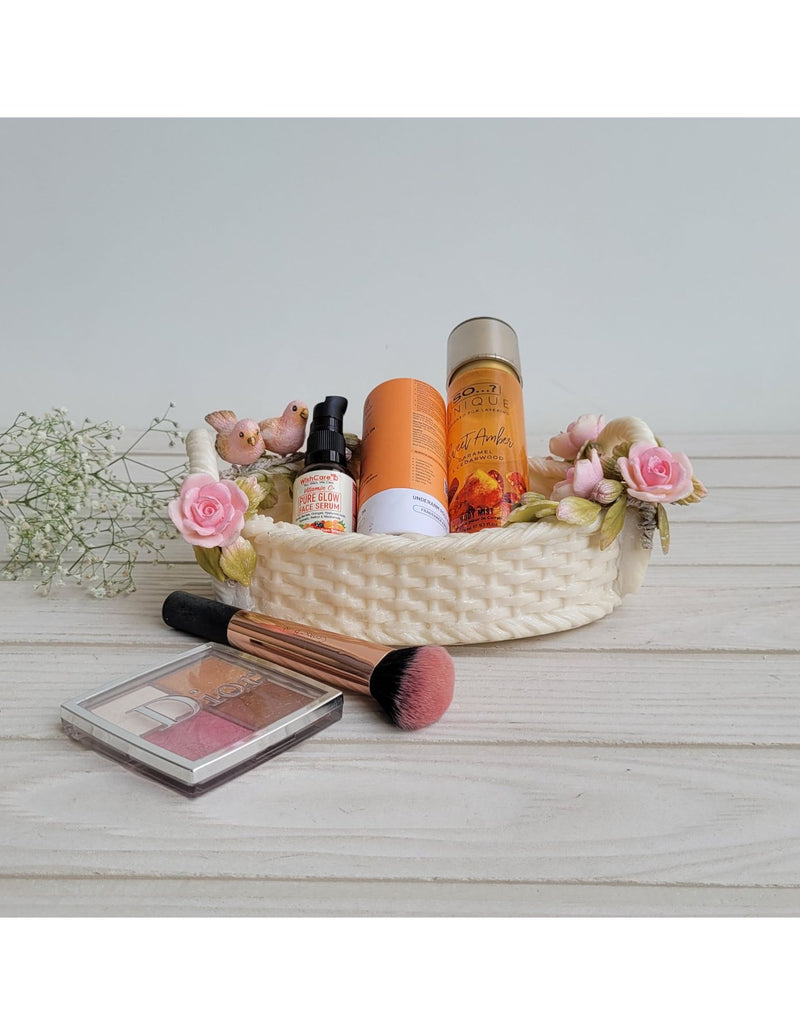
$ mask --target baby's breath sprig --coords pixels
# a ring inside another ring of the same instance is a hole
[[[167,514],[166,502],[175,495],[186,472],[184,461],[163,469],[151,463],[146,451],[154,436],[165,437],[171,447],[181,440],[176,422],[167,416],[172,403],[161,417],[153,418],[147,428],[123,450],[118,447],[124,428],[109,421],[74,423],[63,408],[56,408],[38,417],[22,412],[0,436],[0,518],[8,537],[8,557],[2,569],[5,579],[37,578],[36,589],[44,594],[71,579],[86,587],[93,596],[102,597],[134,591],[134,563],[143,556],[155,560],[163,559],[165,541],[177,534]]]

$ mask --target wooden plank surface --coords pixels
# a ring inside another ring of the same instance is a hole
[[[1,876],[79,876],[90,865],[99,878],[153,874],[188,879],[218,875],[244,879],[398,880],[643,882],[800,887],[800,839],[796,833],[800,754],[788,748],[662,748],[420,743],[410,739],[340,745],[321,735],[193,802],[64,739],[50,743],[33,771],[28,743],[5,743],[0,768],[4,820]]]
[[[481,882],[463,881],[347,881],[236,879],[222,877],[182,879],[137,877],[98,879],[93,873],[73,878],[20,877],[0,878],[0,902],[6,903],[5,916],[27,916],[39,914],[55,917],[87,916],[92,917],[186,916],[221,917],[409,917],[432,916],[461,917],[583,917],[587,916],[690,917],[794,917],[800,915],[800,890],[796,888],[658,884]]]
[[[401,742],[448,743],[666,745],[787,745],[800,743],[800,695],[787,694],[787,688],[800,683],[800,663],[794,652],[733,651],[595,651],[590,678],[582,653],[549,647],[550,636],[525,645],[452,648],[456,672],[456,699],[438,724],[401,738]],[[60,703],[103,685],[164,662],[176,654],[175,646],[133,645],[106,651],[69,643],[54,650],[37,646],[7,647],[3,655],[6,680],[1,741],[61,739],[58,714]],[[337,742],[372,740],[395,744],[400,736],[370,699],[350,694],[345,703],[346,721],[332,726],[325,737]]]
[[[663,435],[670,447],[687,451],[713,492],[699,507],[673,509],[673,549],[666,559],[655,551],[643,590],[601,621],[570,632],[511,642],[451,648],[458,678],[455,701],[440,723],[411,735],[398,732],[368,698],[347,697],[343,720],[310,741],[195,801],[189,801],[64,738],[57,715],[60,703],[98,685],[160,663],[196,642],[163,626],[159,612],[165,594],[178,587],[209,595],[209,583],[177,542],[169,552],[180,564],[137,566],[137,593],[99,602],[70,586],[41,599],[26,582],[0,584],[0,642],[4,676],[0,690],[0,913],[8,915],[498,915],[800,915],[800,760],[800,631],[799,436]]]
[[[650,651],[656,649],[676,651],[738,649],[756,650],[793,650],[797,647],[796,625],[791,624],[800,611],[800,589],[795,585],[772,587],[769,569],[758,568],[752,581],[747,568],[742,567],[736,584],[715,589],[713,609],[709,608],[709,585],[713,583],[713,571],[701,585],[679,585],[679,592],[663,592],[658,582],[658,569],[649,573],[644,587],[601,621],[576,629],[542,638],[485,645],[487,656],[506,656],[511,652],[535,655],[543,644],[565,651],[608,650]],[[43,640],[51,644],[83,643],[106,647],[141,643],[188,650],[193,640],[163,625],[160,609],[167,594],[175,588],[210,596],[209,579],[195,565],[172,569],[162,566],[145,569],[137,574],[137,592],[109,600],[95,600],[73,589],[38,599],[23,582],[2,587],[2,625],[6,644],[26,644]],[[31,613],[36,614],[36,625],[31,624]]]

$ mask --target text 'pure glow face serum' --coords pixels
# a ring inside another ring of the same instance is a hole
[[[526,437],[518,340],[515,331],[501,320],[481,316],[459,324],[449,335],[447,350],[448,497],[451,532],[473,532],[502,525],[528,485]]]
[[[347,398],[329,395],[315,406],[306,447],[306,465],[293,484],[293,522],[302,528],[334,533],[353,532],[355,528],[356,494],[355,482],[347,468],[346,441],[343,432],[343,418],[347,405]]]

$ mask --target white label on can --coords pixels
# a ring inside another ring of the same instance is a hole
[[[369,498],[360,508],[358,514],[358,531],[368,534],[381,532],[393,534],[418,533],[434,536],[446,535],[449,531],[449,517],[447,509],[431,495],[409,488],[395,488],[384,490]]]
[[[356,505],[356,486],[352,478],[345,473],[335,470],[318,470],[301,473],[294,482],[293,497],[293,522],[302,528],[312,528],[331,533],[349,532],[354,531],[354,520]]]

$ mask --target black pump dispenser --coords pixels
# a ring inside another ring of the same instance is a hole
[[[306,445],[306,461],[304,467],[295,480],[292,494],[293,522],[302,528],[320,530],[327,533],[355,532],[356,484],[347,468],[346,441],[343,432],[343,417],[347,407],[347,399],[340,396],[328,396],[315,406]]]
[[[306,467],[322,464],[333,464],[343,467],[347,466],[346,443],[343,431],[343,417],[347,407],[348,399],[338,396],[327,396],[324,401],[315,405],[306,446]]]

